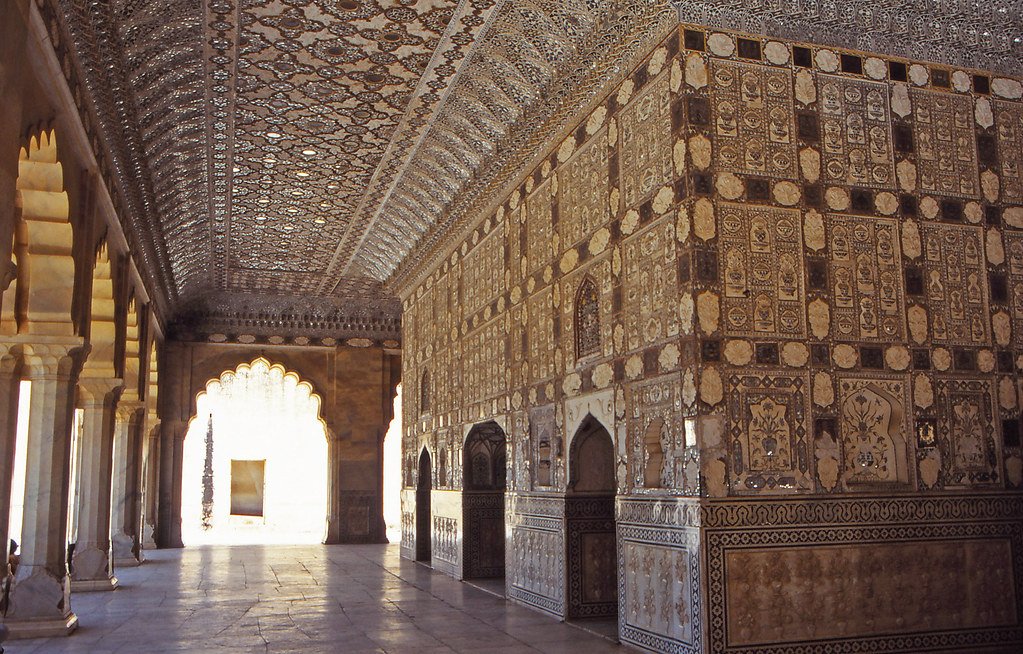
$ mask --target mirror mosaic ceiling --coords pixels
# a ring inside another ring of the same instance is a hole
[[[457,223],[479,207],[480,192],[521,169],[534,148],[571,118],[570,101],[586,103],[585,92],[565,93],[564,86],[584,87],[588,77],[613,78],[633,42],[649,39],[673,19],[1019,74],[1023,15],[1018,0],[975,2],[968,0],[744,0],[598,2],[594,0],[262,0],[114,0],[108,4],[71,0],[36,0],[61,17],[115,176],[134,179],[124,220],[155,286],[167,297],[171,314],[199,305],[236,304],[238,297],[297,299],[385,298],[392,295],[407,269],[423,259]]]

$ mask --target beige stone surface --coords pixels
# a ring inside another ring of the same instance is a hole
[[[776,65],[783,65],[789,62],[790,55],[788,45],[777,41],[768,41],[764,47],[764,54],[769,62]]]
[[[817,91],[812,72],[805,69],[801,69],[796,73],[795,80],[795,99],[803,105],[808,105],[816,101],[817,95]]]
[[[886,349],[885,354],[885,360],[888,366],[894,370],[901,371],[908,368],[911,360],[908,348],[902,345],[893,345]]]
[[[732,200],[739,198],[744,193],[744,185],[741,179],[732,173],[719,173],[716,177],[716,188],[719,194],[725,199]]]
[[[849,207],[850,199],[848,192],[843,187],[829,187],[825,193],[825,199],[829,208],[839,211],[844,211]]]
[[[704,369],[700,378],[700,399],[707,404],[711,406],[717,405],[723,398],[723,381],[719,371],[714,367]]]
[[[716,220],[713,202],[705,198],[699,198],[694,205],[694,232],[698,238],[707,241],[713,238],[716,234]]]
[[[694,89],[698,90],[704,88],[708,83],[708,76],[706,64],[702,55],[696,52],[691,52],[686,56],[685,63],[685,78],[687,85]]]
[[[689,239],[692,227],[692,222],[688,208],[685,204],[680,204],[676,212],[676,226],[675,233],[677,242],[685,244]]]
[[[727,362],[735,366],[744,366],[748,364],[752,361],[753,353],[753,345],[748,341],[740,339],[730,339],[725,344],[723,352],[725,358]]]
[[[813,402],[818,406],[825,408],[830,407],[833,403],[835,398],[833,380],[827,372],[819,371],[814,374],[813,381]]]
[[[710,51],[714,54],[721,57],[726,57],[731,56],[734,51],[735,47],[734,41],[731,35],[720,33],[712,33],[707,40],[707,44]]]
[[[820,177],[820,163],[821,159],[820,154],[817,150],[808,147],[800,150],[799,155],[800,170],[805,180],[810,183],[816,183]]]
[[[702,134],[693,135],[689,140],[689,150],[693,165],[700,170],[705,170],[711,165],[712,148],[712,144],[710,140]]]
[[[856,366],[858,362],[858,356],[855,348],[847,344],[842,343],[834,346],[832,355],[834,363],[839,367],[845,369],[850,369]]]
[[[802,367],[806,365],[809,359],[809,350],[806,345],[800,342],[791,341],[784,344],[782,348],[782,359],[785,364],[791,367]]]
[[[710,335],[717,331],[719,325],[720,313],[720,305],[718,296],[714,293],[710,291],[703,291],[697,297],[697,314],[701,331],[705,334]]]
[[[826,237],[823,217],[817,210],[811,209],[804,214],[804,242],[806,247],[816,252],[824,249],[826,245]]]
[[[819,339],[823,339],[828,336],[830,329],[830,311],[827,303],[820,299],[814,299],[808,306],[809,323],[814,336]]]
[[[788,181],[782,181],[775,184],[773,190],[773,194],[776,201],[783,206],[794,206],[798,204],[801,198],[801,192],[799,188],[795,183]]]
[[[915,406],[922,409],[926,409],[932,406],[934,402],[934,393],[932,384],[930,379],[925,373],[917,373],[913,379],[913,399]]]

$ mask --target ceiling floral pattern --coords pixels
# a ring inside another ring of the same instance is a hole
[[[80,89],[79,110],[101,153],[101,166],[153,295],[166,298],[165,317],[207,315],[193,307],[226,306],[232,293],[279,298],[377,298],[393,296],[419,264],[437,257],[437,245],[519,173],[606,81],[625,70],[630,54],[674,20],[710,25],[1018,73],[1023,52],[1023,19],[1016,0],[979,3],[968,0],[626,0],[182,0],[170,3],[153,0],[35,0],[47,22],[72,87]]]

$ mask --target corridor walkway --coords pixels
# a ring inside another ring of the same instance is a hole
[[[277,546],[203,547],[147,552],[148,561],[139,568],[117,570],[122,587],[110,593],[74,593],[72,605],[82,625],[71,638],[7,642],[7,654],[217,652],[232,654],[250,653],[427,654],[461,652],[588,654],[626,651],[621,647],[532,610],[512,604],[399,557],[397,545],[335,546]]]

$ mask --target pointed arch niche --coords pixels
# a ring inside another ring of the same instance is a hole
[[[280,365],[260,356],[207,382],[205,390],[197,395],[196,412],[189,425],[184,444],[182,478],[182,539],[186,545],[213,544],[320,543],[324,541],[328,510],[328,447],[326,425],[321,414],[322,401],[311,385]]]

